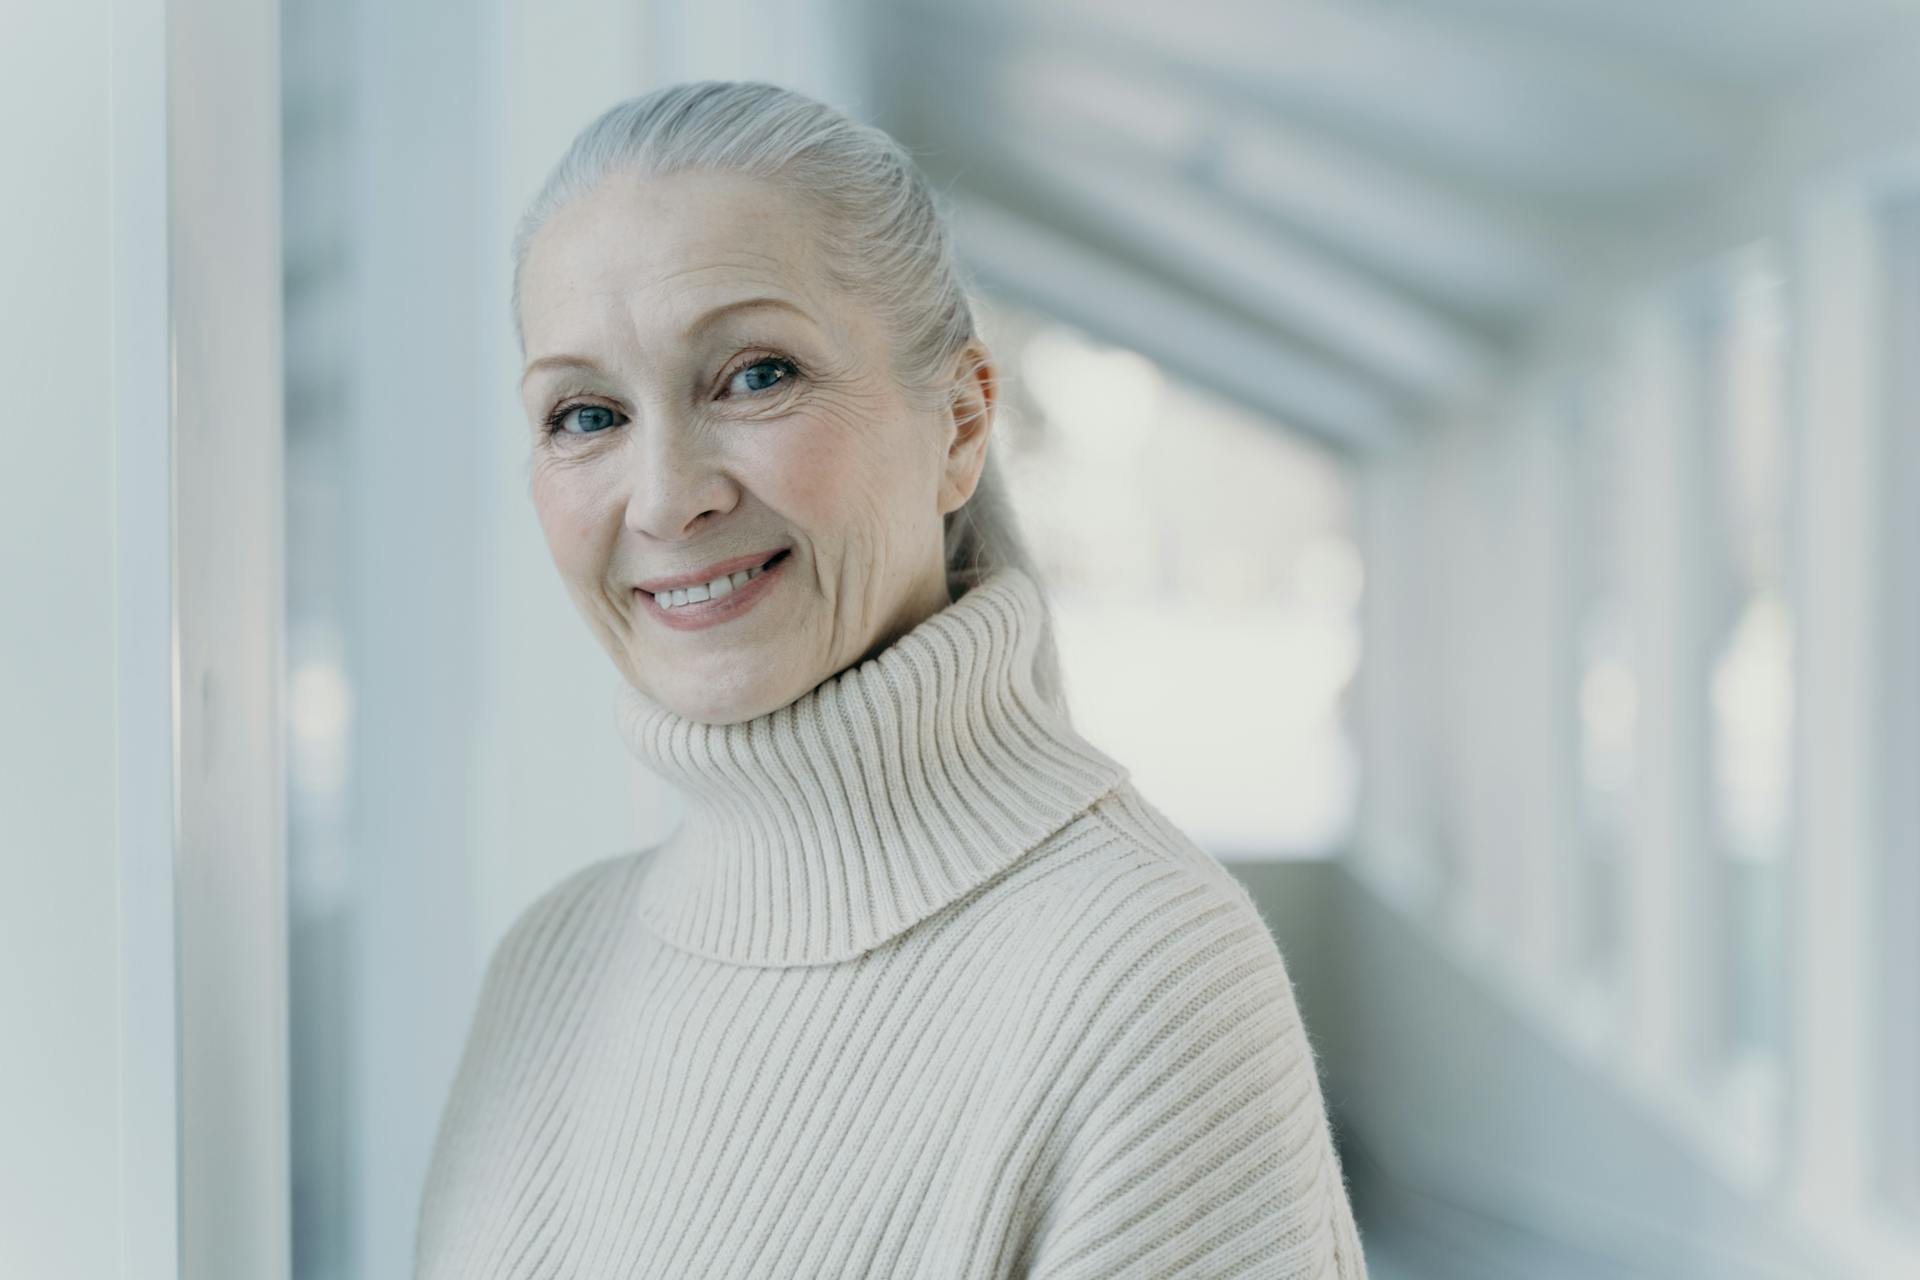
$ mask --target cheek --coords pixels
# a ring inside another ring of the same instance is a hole
[[[530,481],[530,495],[555,561],[563,570],[592,571],[606,542],[605,527],[608,520],[619,521],[619,511],[604,486],[595,484],[589,472],[553,467],[537,467]]]
[[[844,503],[849,479],[844,465],[835,459],[836,443],[820,432],[789,433],[765,449],[756,451],[749,464],[752,472],[742,475],[747,487],[771,507],[802,525],[815,528],[831,521],[824,518]]]
[[[871,416],[827,415],[806,422],[803,429],[772,434],[752,459],[753,476],[747,483],[772,506],[804,525],[820,530],[891,518],[893,511],[917,500],[929,483],[931,463],[924,448],[916,448],[915,424],[881,414]]]

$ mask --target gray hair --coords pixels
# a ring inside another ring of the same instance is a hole
[[[542,185],[516,227],[512,248],[512,323],[523,357],[526,345],[520,317],[521,275],[531,242],[549,217],[616,175],[664,176],[693,170],[777,180],[818,213],[816,229],[830,281],[844,292],[871,307],[894,339],[894,377],[913,404],[930,410],[959,391],[952,367],[978,335],[972,299],[952,242],[946,211],[905,148],[890,135],[804,94],[765,82],[708,80],[673,84],[615,104],[581,130]],[[1041,636],[1034,674],[1039,691],[1065,714],[1068,710],[1045,585],[1020,527],[991,443],[982,473],[970,500],[945,517],[944,554],[949,595],[957,599],[1002,565],[1023,570],[1040,587],[1043,602]]]

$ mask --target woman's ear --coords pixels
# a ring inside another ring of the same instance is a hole
[[[971,496],[983,471],[998,398],[997,369],[990,351],[977,338],[961,352],[948,402],[949,441],[940,491],[940,513],[944,515],[963,506]]]

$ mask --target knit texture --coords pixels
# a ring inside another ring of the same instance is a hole
[[[1085,740],[1033,684],[1043,602],[1032,578],[1005,567],[875,655],[772,713],[728,726],[691,722],[622,682],[618,718],[628,748],[687,794],[686,819],[661,846],[600,861],[564,878],[524,911],[495,948],[440,1126],[420,1208],[414,1274],[421,1280],[557,1277],[818,1278],[1365,1277],[1365,1266],[1310,1046],[1279,949],[1245,888],[1141,796],[1124,768]]]

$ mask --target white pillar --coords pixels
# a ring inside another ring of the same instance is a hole
[[[280,471],[278,64],[274,8],[222,0],[83,0],[73,4],[14,7],[0,52],[0,131],[16,182],[0,206],[9,305],[0,312],[5,381],[20,391],[9,466],[0,472],[0,545],[8,548],[0,691],[0,1025],[8,1042],[0,1072],[0,1275],[277,1278],[286,1274],[285,954],[279,697]]]
[[[1887,1155],[1890,1189],[1897,1211],[1920,1224],[1920,1091],[1912,1083],[1920,1077],[1920,930],[1914,927],[1920,908],[1920,789],[1909,781],[1920,777],[1920,640],[1920,371],[1911,360],[1892,368],[1886,419],[1886,573],[1880,582],[1886,594],[1884,756],[1881,777],[1886,780],[1885,885],[1880,895],[1881,971],[1887,976],[1878,1022],[1887,1031],[1880,1089],[1887,1111],[1879,1130],[1908,1137]],[[1883,225],[1888,238],[1887,311],[1891,351],[1920,350],[1920,173],[1906,180]]]
[[[1871,1052],[1878,1039],[1875,1028],[1874,861],[1883,844],[1879,821],[1881,621],[1881,481],[1885,456],[1883,404],[1881,254],[1871,205],[1863,192],[1845,185],[1811,201],[1799,212],[1800,350],[1796,467],[1803,486],[1796,582],[1801,617],[1797,754],[1801,779],[1789,898],[1793,911],[1791,1094],[1795,1200],[1811,1222],[1855,1214],[1869,1194],[1874,1088]]]
[[[0,1275],[114,1277],[148,1245],[160,1250],[147,1274],[172,1280],[173,1106],[172,983],[172,742],[166,395],[164,43],[136,44],[161,32],[163,5],[80,0],[62,5],[10,5],[0,46],[0,146],[9,175],[0,210],[0,377],[9,388],[6,465],[0,471],[0,967]]]
[[[178,745],[177,945],[179,970],[181,1271],[197,1280],[273,1280],[289,1273],[284,702],[283,380],[281,334],[279,10],[241,0],[168,0],[170,189]]]
[[[114,613],[116,731],[114,779],[118,821],[120,977],[121,1267],[128,1280],[175,1280],[180,1255],[177,1031],[175,879],[175,692],[172,440],[170,336],[166,0],[118,0],[112,5],[111,186],[115,570]],[[34,1274],[42,1269],[0,1265],[0,1271]]]
[[[1633,620],[1637,718],[1635,785],[1624,897],[1625,968],[1630,1067],[1650,1084],[1683,1085],[1698,1060],[1697,1036],[1705,1014],[1710,896],[1705,890],[1709,860],[1705,766],[1707,755],[1703,629],[1698,612],[1706,581],[1699,533],[1702,453],[1697,366],[1682,317],[1670,298],[1658,295],[1641,299],[1628,311],[1624,335],[1620,429],[1625,449],[1629,610]]]

